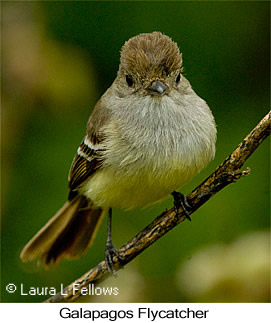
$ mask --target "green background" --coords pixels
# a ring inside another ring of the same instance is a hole
[[[89,114],[102,93],[110,86],[117,72],[121,47],[126,40],[141,32],[161,31],[177,42],[183,54],[185,74],[198,94],[207,101],[215,117],[218,133],[216,158],[205,169],[181,190],[186,195],[211,173],[231,152],[269,110],[270,61],[269,2],[158,2],[2,2],[2,215],[1,249],[2,271],[2,302],[40,302],[48,296],[20,295],[19,289],[14,293],[7,293],[5,286],[12,282],[19,288],[23,282],[26,291],[32,286],[53,286],[59,291],[61,283],[67,285],[103,259],[106,233],[106,221],[103,222],[94,244],[85,256],[75,261],[61,261],[58,267],[46,270],[33,263],[22,264],[18,255],[25,244],[65,202],[67,194],[67,175],[72,159],[83,136]],[[119,297],[82,298],[81,301],[164,302],[269,302],[269,143],[267,139],[245,164],[251,168],[251,175],[224,189],[205,204],[192,217],[192,223],[186,221],[158,241],[118,273],[118,277],[104,282],[104,286],[118,286]],[[172,198],[154,207],[128,212],[113,210],[113,238],[116,246],[120,247],[153,220],[163,209],[172,207]],[[207,277],[204,263],[208,268],[208,273],[212,279],[226,266],[236,274],[221,273],[221,278],[202,292],[189,292],[189,280]],[[235,253],[234,241],[251,234],[252,243],[245,244],[237,261],[226,260]],[[217,245],[223,246],[208,262],[208,257],[201,261],[200,252]],[[256,254],[267,260],[256,272],[251,269],[258,266],[257,258],[251,254],[250,245],[258,247]],[[183,265],[193,264],[192,271],[187,277],[188,287],[182,286]],[[214,258],[219,262],[220,268],[211,265]],[[265,238],[257,239],[257,235]]]

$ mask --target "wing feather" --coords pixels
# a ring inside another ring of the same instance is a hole
[[[93,147],[89,147],[86,143],[90,141],[85,138],[79,147],[77,152],[74,158],[70,169],[69,176],[69,187],[70,191],[69,196],[70,201],[77,194],[76,192],[83,183],[86,180],[98,169],[102,166],[103,161],[102,154],[103,149],[98,147],[102,145],[93,145]]]
[[[104,142],[105,144],[105,136],[103,130],[110,120],[111,116],[111,110],[107,108],[104,104],[102,100],[99,100],[96,105],[88,121],[86,135],[83,141],[79,147],[75,156],[72,163],[69,174],[69,189],[70,187],[69,200],[70,200],[78,194],[77,191],[79,187],[103,165],[103,152],[105,149]]]

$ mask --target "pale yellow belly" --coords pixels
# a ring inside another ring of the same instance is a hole
[[[163,167],[159,169],[155,169],[130,173],[125,173],[115,172],[110,169],[104,169],[98,170],[80,190],[82,194],[83,194],[93,201],[95,205],[105,208],[108,207],[118,207],[126,209],[131,209],[150,205],[167,197],[172,191],[176,190],[185,184],[192,177],[199,171],[195,166],[189,168],[185,166],[185,172],[182,166],[182,168]]]

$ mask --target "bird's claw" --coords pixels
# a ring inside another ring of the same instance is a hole
[[[185,214],[185,216],[190,222],[191,220],[190,213],[192,209],[192,206],[189,204],[185,195],[179,192],[178,192],[175,191],[170,194],[173,196],[174,200],[174,209],[177,216],[178,213],[178,209],[181,207],[183,210]]]
[[[122,258],[119,252],[114,246],[112,243],[106,245],[105,256],[105,262],[109,273],[115,276],[116,276],[116,271],[114,267],[113,257],[116,256],[120,263],[122,260]]]

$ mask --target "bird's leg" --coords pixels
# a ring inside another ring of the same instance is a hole
[[[105,253],[105,260],[109,273],[110,273],[114,275],[116,274],[115,268],[114,270],[113,258],[114,254],[118,259],[120,262],[122,259],[118,251],[114,246],[112,240],[111,230],[112,214],[112,208],[109,208],[108,215],[108,222],[107,235],[107,239]]]
[[[187,219],[190,221],[191,221],[190,215],[189,215],[192,208],[189,204],[185,195],[179,192],[174,191],[170,194],[173,196],[174,200],[174,204],[176,215],[178,214],[178,209],[181,207],[183,210]]]

